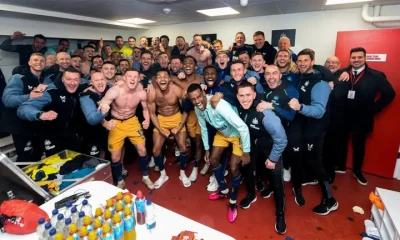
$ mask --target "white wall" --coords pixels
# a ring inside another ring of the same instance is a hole
[[[169,45],[173,45],[177,36],[181,35],[185,37],[187,41],[191,41],[192,37],[195,33],[204,34],[217,34],[217,38],[222,40],[225,48],[234,41],[235,32],[241,31],[245,33],[247,40],[249,44],[253,43],[252,36],[254,32],[260,30],[264,32],[268,41],[271,39],[271,31],[281,29],[296,29],[296,46],[292,48],[296,52],[308,47],[315,50],[317,63],[324,63],[327,57],[334,54],[336,42],[336,34],[338,31],[372,29],[376,28],[372,25],[364,22],[361,17],[361,7],[354,9],[350,9],[310,12],[293,14],[266,16],[236,19],[180,24],[153,27],[149,30],[139,32],[147,37],[159,36],[163,34],[167,34],[171,40]],[[393,5],[391,6],[383,6],[381,10],[382,15],[399,15],[400,11],[400,5]]]

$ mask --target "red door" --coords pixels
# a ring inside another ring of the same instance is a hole
[[[350,49],[356,47],[364,47],[368,54],[387,54],[386,62],[373,62],[367,61],[368,67],[384,72],[397,94],[393,102],[375,118],[374,131],[367,141],[366,150],[366,155],[363,170],[369,173],[390,178],[394,177],[393,175],[400,143],[400,93],[400,49],[399,45],[400,41],[400,29],[383,29],[379,30],[370,30],[339,32],[337,34],[336,49],[335,54],[340,60],[343,67],[349,66],[349,61]],[[350,147],[347,162],[348,167],[352,167],[352,154]]]

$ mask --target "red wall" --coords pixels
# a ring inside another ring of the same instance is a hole
[[[340,60],[343,68],[349,65],[349,53],[351,48],[358,47],[364,47],[369,54],[387,54],[386,62],[366,62],[372,68],[384,72],[396,92],[396,97],[391,104],[378,115],[375,119],[374,131],[367,141],[366,150],[366,155],[363,170],[366,172],[385,177],[392,178],[393,175],[400,143],[400,49],[400,29],[383,29],[379,30],[368,30],[358,31],[338,32],[337,37],[335,54]],[[352,152],[350,147],[347,162],[348,167],[352,167]]]

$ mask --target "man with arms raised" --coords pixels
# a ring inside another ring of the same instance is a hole
[[[170,80],[169,74],[167,69],[163,68],[157,71],[156,78],[156,84],[154,84],[154,91],[149,91],[148,104],[150,112],[150,117],[154,125],[153,142],[154,143],[153,150],[153,154],[155,161],[161,172],[161,176],[155,183],[155,189],[159,188],[164,182],[168,180],[168,177],[165,172],[163,157],[161,154],[161,150],[166,139],[172,134],[178,143],[180,154],[180,179],[185,187],[189,187],[191,182],[185,173],[185,168],[188,158],[186,146],[186,130],[185,125],[188,113],[184,112],[183,117],[180,111],[180,101],[184,99],[183,90],[179,87],[173,84],[169,84]],[[157,116],[156,113],[156,108],[157,110]]]
[[[208,65],[212,64],[212,56],[211,52],[207,49],[204,49],[203,53],[202,51],[201,53],[201,48],[203,43],[201,35],[197,34],[196,33],[193,37],[193,39],[195,47],[187,51],[186,55],[194,57],[196,59],[197,63],[198,66],[203,68],[204,67]]]
[[[136,116],[136,110],[140,102],[143,108],[144,121],[142,122],[144,130],[148,128],[150,123],[149,115],[147,107],[147,96],[145,91],[141,90],[138,87],[140,75],[136,69],[128,69],[123,77],[124,81],[108,90],[106,94],[99,104],[99,108],[102,113],[107,113],[110,109],[111,104],[111,115],[112,119],[109,124],[111,125],[108,140],[108,148],[111,153],[112,163],[112,168],[114,180],[118,183],[118,187],[123,189],[125,185],[123,178],[122,171],[123,167],[121,161],[121,154],[125,139],[128,138],[136,148],[139,156],[139,161],[142,171],[143,176],[142,181],[146,184],[149,189],[153,189],[154,185],[148,176],[148,171],[147,167],[148,161],[145,145],[145,139],[142,127]]]
[[[250,144],[249,129],[233,109],[231,105],[224,100],[219,101],[215,109],[211,107],[210,100],[212,96],[207,96],[202,90],[200,84],[192,84],[187,88],[188,97],[195,106],[195,109],[202,132],[202,139],[204,144],[205,154],[205,161],[210,163],[219,184],[220,191],[209,196],[209,200],[215,200],[228,198],[229,189],[224,179],[224,169],[220,163],[220,156],[227,147],[232,144],[233,150],[230,162],[230,168],[232,175],[230,200],[230,204],[228,212],[228,221],[232,223],[237,219],[237,208],[236,204],[237,198],[237,193],[241,180],[241,176],[239,168],[239,164],[245,165],[249,163],[250,159],[249,153],[250,151]],[[212,151],[210,152],[206,122],[207,122],[218,130],[214,139]]]

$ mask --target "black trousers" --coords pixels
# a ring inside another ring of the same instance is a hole
[[[78,152],[82,152],[83,148],[82,149],[82,144],[80,136],[76,133],[69,133],[65,135],[56,135],[47,133],[43,135],[42,141],[44,145],[44,149],[47,157],[51,156],[62,151],[67,149],[73,151]]]
[[[302,182],[304,173],[303,166],[303,149],[302,145],[303,143],[301,131],[301,124],[291,124],[286,130],[288,142],[287,146],[283,154],[284,161],[289,163],[291,167],[291,176],[294,187],[300,188]]]
[[[12,134],[12,138],[15,146],[18,157],[17,158],[17,162],[36,162],[41,160],[41,157],[44,151],[44,147],[43,143],[40,138],[39,138],[35,136],[25,136],[16,134]]]
[[[341,168],[345,168],[348,150],[348,144],[347,144],[350,137],[350,135],[352,139],[353,157],[353,171],[361,171],[362,169],[363,164],[365,156],[365,148],[367,137],[369,133],[363,132],[348,132],[343,135],[341,139],[337,140],[341,142],[344,143],[339,145],[337,151],[339,156],[338,157],[336,162],[335,162],[337,167]]]
[[[107,148],[107,144],[108,132],[105,128],[103,129],[95,129],[95,131],[89,132],[88,131],[83,134],[83,141],[82,139],[83,144],[82,149],[85,154],[96,157],[100,157],[100,152],[103,151],[108,151]]]
[[[272,149],[272,143],[271,139],[258,138],[260,139],[251,139],[251,162],[242,168],[242,172],[248,193],[249,194],[255,196],[255,174],[257,170],[260,173],[261,177],[267,177],[270,185],[274,193],[274,197],[276,208],[276,214],[282,214],[285,209],[285,202],[284,185],[282,176],[283,172],[283,164],[281,159],[277,162],[274,169],[267,169],[265,165],[265,161],[267,160]]]

